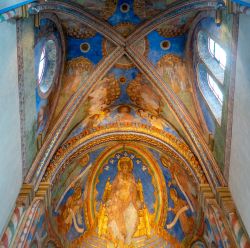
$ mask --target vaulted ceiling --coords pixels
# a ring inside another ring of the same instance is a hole
[[[60,1],[60,5],[52,0],[35,6],[34,11],[40,10],[40,18],[51,20],[52,16],[61,27],[59,31],[61,37],[62,59],[57,90],[53,94],[50,104],[48,131],[44,138],[45,142],[43,147],[35,162],[36,164],[45,152],[49,157],[43,159],[42,164],[46,163],[58,146],[70,133],[70,137],[87,127],[106,125],[120,120],[122,115],[126,115],[124,122],[141,123],[161,129],[171,133],[185,141],[197,157],[212,184],[217,185],[224,184],[223,178],[217,169],[216,163],[205,141],[207,129],[202,118],[195,94],[192,66],[192,56],[190,43],[191,35],[188,31],[192,28],[192,23],[198,18],[201,10],[214,10],[218,1],[117,1],[70,1]],[[29,173],[27,178],[28,182],[33,174]],[[39,26],[41,32],[43,25]],[[48,25],[44,24],[44,30]],[[55,106],[52,102],[56,102]]]
[[[142,164],[140,168],[141,172],[135,172],[136,178],[142,180],[144,191],[147,183],[145,178],[139,176],[147,170],[152,181],[153,187],[168,196],[173,188],[182,200],[191,199],[189,203],[194,208],[191,215],[196,222],[196,235],[200,227],[199,210],[197,201],[199,185],[209,183],[213,189],[219,186],[225,186],[226,182],[210,148],[208,140],[209,132],[196,93],[195,69],[193,65],[194,52],[193,47],[195,27],[202,18],[214,16],[217,5],[216,0],[164,1],[137,0],[115,1],[82,1],[42,1],[31,8],[31,12],[39,14],[39,24],[36,31],[36,48],[38,65],[44,37],[56,41],[56,54],[51,53],[49,64],[53,64],[53,57],[56,58],[57,68],[51,72],[55,78],[54,85],[39,89],[37,102],[39,114],[38,133],[41,137],[41,147],[30,170],[25,178],[25,182],[34,184],[36,190],[42,181],[52,183],[51,209],[54,222],[58,224],[57,235],[62,235],[61,240],[65,240],[64,235],[69,232],[69,227],[62,228],[63,204],[67,205],[68,199],[75,199],[79,185],[84,185],[79,194],[85,194],[87,181],[97,186],[96,191],[101,192],[98,184],[104,180],[103,187],[107,181],[109,169],[122,157],[130,157],[135,164]],[[179,242],[183,241],[184,236],[190,235],[190,229],[179,234],[177,226],[170,234]],[[66,239],[70,240],[81,237],[79,229],[78,236],[72,231]],[[95,192],[89,191],[88,200],[97,197]],[[95,212],[87,211],[90,216],[87,221],[93,221]],[[167,216],[161,213],[162,225],[169,224],[171,218],[164,222],[162,218]],[[164,187],[159,183],[162,179],[166,183]],[[185,196],[183,187],[188,189]],[[91,202],[89,208],[95,208]],[[89,222],[84,228],[91,226]]]

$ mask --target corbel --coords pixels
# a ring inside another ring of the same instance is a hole
[[[22,206],[27,207],[30,205],[34,198],[34,192],[33,185],[31,184],[24,183],[22,186],[16,202],[17,207],[18,206]]]
[[[250,240],[247,232],[241,219],[239,214],[238,214],[236,206],[231,195],[231,193],[228,187],[218,187],[217,190],[216,196],[218,203],[225,215],[232,233],[233,233],[234,238],[240,248],[250,248]]]
[[[41,182],[36,192],[35,193],[35,197],[40,199],[44,200],[45,206],[47,209],[50,205],[51,193],[51,184],[48,182]]]

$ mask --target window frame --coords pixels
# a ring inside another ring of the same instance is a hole
[[[213,58],[214,58],[223,70],[225,71],[227,64],[227,55],[225,51],[219,43],[217,42],[208,34],[208,50]],[[225,64],[224,64],[220,61],[223,61],[217,56],[216,51],[219,49],[223,50],[223,52],[224,52],[226,56],[225,57]],[[211,40],[213,43],[213,49],[211,49]],[[217,45],[219,48],[216,49]]]
[[[211,74],[208,71],[207,73],[207,81],[210,88],[214,94],[216,98],[217,98],[221,105],[223,104],[224,97],[223,93],[218,85],[218,84]],[[221,96],[220,98],[220,94],[218,94],[216,89],[215,88],[217,87],[221,94]],[[210,82],[213,81],[213,83]],[[214,86],[215,85],[217,86]]]
[[[225,53],[227,59],[227,54],[225,49],[223,49],[220,45],[207,30],[201,29],[196,33],[196,45],[197,57],[198,57],[196,65],[196,73],[198,85],[197,86],[198,89],[211,114],[219,126],[221,126],[222,112],[225,94],[224,90],[225,88],[224,83],[224,79],[227,63],[225,63],[224,69],[222,63],[222,67],[220,62],[215,56],[215,47],[213,51],[210,46],[213,45],[214,48],[216,43]],[[210,81],[210,77],[214,81],[212,82]],[[214,42],[210,45],[210,41]],[[213,83],[217,85],[213,87]],[[220,92],[218,95],[218,89]]]
[[[59,68],[57,64],[58,58],[60,57],[59,50],[58,40],[56,36],[54,34],[50,34],[50,35],[40,40],[36,45],[38,50],[37,51],[39,54],[39,58],[37,58],[37,61],[38,65],[36,71],[36,76],[38,93],[40,97],[44,99],[48,98],[48,97],[53,89],[55,84],[57,81],[58,72]],[[40,77],[39,76],[39,66],[41,61],[44,61],[44,65]],[[51,59],[51,53],[52,51],[50,46],[51,46],[50,42],[54,42],[52,46],[55,53],[55,57]],[[42,60],[42,55],[43,51],[44,53],[43,59]],[[53,72],[52,74],[50,73]]]
[[[38,85],[40,86],[41,83],[44,76],[46,65],[46,48],[45,44],[43,44],[41,53],[39,61],[38,70],[38,76],[37,81],[38,79]],[[40,72],[41,61],[42,63],[43,61],[42,71]],[[42,56],[43,54],[43,58]]]
[[[207,75],[209,72],[207,69],[206,64],[199,58],[196,65],[196,69],[197,85],[197,89],[199,92],[199,93],[203,99],[212,116],[219,126],[221,125],[223,103],[221,104],[216,96],[208,84],[209,84],[207,80]],[[206,80],[202,80],[201,77],[201,73],[200,66],[205,66],[206,74],[205,76]],[[212,94],[213,97],[209,97],[208,98],[209,92],[209,91],[213,93]],[[214,100],[215,100],[216,102],[214,102]],[[203,88],[205,87],[206,89]]]

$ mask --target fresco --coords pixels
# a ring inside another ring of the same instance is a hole
[[[104,1],[78,1],[74,1],[84,6],[87,11],[95,15],[100,18],[105,20],[111,25],[120,33],[125,37],[129,35],[133,31],[134,31],[137,24],[141,23],[142,19],[138,16],[136,14],[134,10],[135,5],[137,12],[141,7],[132,0],[121,1],[114,1],[110,0]]]
[[[68,240],[72,240],[78,237],[86,231],[86,225],[85,216],[83,210],[83,203],[85,199],[84,192],[85,187],[87,179],[89,175],[92,164],[100,154],[104,148],[100,148],[93,152],[88,154],[83,155],[74,162],[69,166],[63,168],[57,176],[54,181],[51,200],[52,210],[52,214],[55,218],[54,222],[58,229],[58,233],[64,237],[65,235]]]
[[[193,96],[193,91],[191,85],[190,78],[187,65],[188,58],[186,58],[186,45],[187,33],[189,25],[192,21],[196,13],[192,13],[179,19],[176,19],[172,22],[160,25],[155,31],[153,31],[147,35],[148,47],[148,52],[146,56],[151,63],[156,66],[160,74],[164,80],[177,95],[187,108],[198,124],[199,121],[198,116],[195,110],[195,104]]]
[[[198,193],[197,184],[194,179],[189,172],[185,171],[184,166],[177,159],[166,154],[161,154],[155,150],[151,149],[150,150],[160,167],[162,171],[167,185],[168,196],[168,209],[167,218],[165,223],[165,227],[171,235],[173,235],[175,239],[182,243],[186,248],[192,239],[195,222],[194,221],[197,216],[196,212],[198,208]]]
[[[213,228],[215,229],[212,229],[210,222],[206,217],[205,221],[204,236],[204,238],[206,242],[208,247],[217,247],[219,248],[224,247],[222,243],[222,241],[220,237],[219,236],[218,229],[214,226]]]
[[[206,248],[206,246],[204,242],[200,241],[197,241],[193,243],[191,247],[192,248]]]
[[[162,102],[160,96],[152,90],[151,84],[148,81],[136,68],[124,69],[114,67],[105,78],[99,81],[95,89],[89,94],[88,99],[85,103],[86,109],[87,117],[78,124],[76,126],[71,132],[68,137],[67,140],[77,135],[85,130],[93,127],[102,126],[113,123],[139,123],[158,128],[160,130],[164,130],[181,139],[181,138],[177,131],[173,128],[171,124],[164,120],[163,116],[161,115],[162,109]]]
[[[78,180],[82,180],[80,181],[84,184],[85,182],[89,172],[89,168],[90,168],[92,164],[104,149],[105,147],[98,149],[93,152],[81,156],[68,166],[63,167],[57,175],[55,179],[54,179],[52,195],[51,199],[52,207],[53,205],[56,213],[57,211],[60,206],[62,198],[62,196],[65,190],[65,188],[69,188]]]
[[[95,243],[100,247],[139,247],[143,244],[147,247],[185,247],[191,243],[196,226],[195,222],[198,207],[197,194],[197,186],[194,179],[187,173],[177,159],[170,158],[153,149],[146,150],[147,157],[125,147],[125,145],[117,150],[103,147],[81,157],[73,164],[64,169],[54,183],[52,192],[53,206],[53,215],[57,223],[58,232],[67,247],[85,247],[84,245]]]
[[[45,214],[42,214],[40,218],[38,220],[36,224],[36,228],[34,238],[35,239],[31,242],[34,244],[34,247],[38,247],[45,242],[45,238],[46,239],[48,234],[46,221],[45,218]],[[37,245],[37,246],[35,245],[36,243]],[[31,246],[32,248],[32,245]]]
[[[42,247],[46,240],[48,236],[48,215],[46,214],[44,204],[39,200],[34,200],[28,210],[26,214],[28,218],[29,221],[25,223],[25,227],[23,227],[23,231],[20,233],[20,237],[19,237],[22,241],[26,240],[25,241],[24,247]],[[18,245],[16,244],[14,243],[14,245]]]
[[[146,123],[160,129],[168,130],[177,136],[184,135],[182,128],[171,111],[170,107],[159,97],[145,77],[126,56],[123,56],[104,78],[99,80],[95,89],[81,106],[75,118],[71,123],[67,131],[71,136],[85,129],[96,126],[116,122],[135,122]],[[66,61],[60,89],[60,95],[54,111],[52,107],[53,103],[50,98],[44,97],[37,90],[37,115],[38,129],[37,136],[46,134],[46,130],[51,129],[65,107],[76,92],[80,89],[96,67],[104,58],[112,52],[115,46],[99,33],[66,14],[58,14],[66,39]],[[137,50],[155,66],[166,82],[180,98],[197,122],[199,122],[196,112],[186,66],[185,49],[188,29],[197,12],[193,12],[174,19],[160,25],[137,43]],[[74,1],[83,6],[88,11],[104,19],[126,38],[135,28],[147,18],[164,10],[175,1],[139,1],[135,0],[117,1]],[[175,124],[177,131],[172,131],[171,125]],[[44,20],[41,25],[49,26]],[[47,122],[51,122],[48,128]]]
[[[173,19],[169,21],[159,25],[156,30],[162,36],[167,38],[178,37],[183,35],[186,34],[189,29],[192,22],[197,14],[195,11],[192,11],[192,12],[188,14],[184,14],[179,17]]]
[[[177,0],[169,0],[165,1],[159,0],[155,1],[143,0],[122,0],[114,1],[110,0],[100,1],[94,1],[74,0],[73,2],[80,4],[89,12],[100,18],[105,20],[112,26],[120,33],[125,37],[132,33],[140,23],[149,18],[155,16],[168,8],[170,4],[174,3]],[[171,37],[178,36],[185,33],[192,19],[195,15],[195,11],[194,13],[188,15],[184,15],[180,18],[166,25],[162,24],[159,28],[159,33],[166,37]]]
[[[98,182],[96,185],[97,192],[95,198],[97,203],[95,203],[98,222],[97,227],[99,236],[104,237],[110,242],[120,246],[123,244],[131,245],[133,237],[150,236],[153,227],[150,222],[150,219],[154,217],[156,200],[155,194],[156,190],[152,183],[152,174],[148,171],[148,167],[141,162],[135,155],[124,152],[123,154],[118,153],[114,157],[110,159],[109,163],[104,166],[103,170],[98,177]]]
[[[205,211],[205,219],[204,223],[205,223],[203,236],[209,248],[210,247],[216,247],[220,248],[225,247],[231,247],[232,245],[232,241],[230,237],[222,217],[221,213],[221,209],[218,205],[211,203],[213,204],[209,204],[208,208]]]
[[[171,109],[166,106],[156,92],[152,90],[152,86],[145,77],[126,56],[123,56],[107,74],[107,75],[98,81],[96,87],[90,94],[86,102],[82,103],[78,116],[71,122],[73,123],[69,128],[70,137],[72,137],[85,129],[109,123],[120,122],[135,122],[146,123],[151,126],[161,129],[168,130],[176,136],[180,133],[182,128],[171,113]],[[160,73],[166,81],[178,95],[197,121],[190,84],[188,80],[185,57],[185,53],[186,33],[188,24],[193,20],[195,13],[175,19],[168,25],[164,23],[155,30],[136,43],[137,50],[156,66]],[[53,121],[54,122],[72,96],[80,89],[84,82],[102,59],[111,53],[115,46],[95,31],[88,27],[83,25],[67,16],[60,14],[64,31],[67,36],[67,60],[62,82],[62,88]],[[82,4],[86,9],[97,13],[101,8],[103,17],[119,32],[124,36],[127,37],[143,19],[136,14],[140,12],[139,10],[150,6],[158,11],[162,10],[169,4],[173,2],[153,1],[130,1],[105,1],[101,2],[89,1],[77,1],[77,3]],[[167,117],[177,127],[178,131],[172,131],[171,124],[165,121]],[[174,31],[170,36],[170,29],[175,25],[181,32]],[[172,67],[173,63],[175,66],[174,70]]]
[[[31,212],[21,234],[20,239],[27,238],[27,247],[59,247],[146,248],[231,247],[219,209],[212,208],[207,211],[204,218],[198,197],[199,193],[199,181],[207,182],[198,161],[186,144],[184,132],[172,110],[173,101],[168,103],[144,74],[146,69],[141,70],[124,54],[108,72],[97,80],[86,98],[82,100],[78,110],[67,124],[60,137],[61,145],[54,138],[46,151],[46,157],[40,161],[39,170],[51,158],[44,174],[42,180],[51,186],[51,191],[43,202],[50,206],[38,206],[42,201],[39,182],[38,191],[32,204]],[[101,34],[72,18],[70,11],[67,15],[58,14],[65,36],[66,49],[64,68],[60,84],[54,81],[54,77],[58,70],[54,65],[60,64],[59,55],[64,47],[56,27],[53,22],[42,18],[40,28],[36,29],[35,59],[36,65],[35,72],[39,77],[41,64],[46,64],[42,71],[48,80],[42,82],[38,79],[36,91],[37,119],[37,139],[50,131],[67,104],[78,91],[84,89],[85,82],[106,56],[107,57],[116,47]],[[187,43],[189,29],[198,12],[194,12],[161,24],[135,43],[135,50],[141,54],[137,59],[141,59],[156,70],[175,95],[187,108],[198,124],[200,120],[195,108],[194,95],[190,73]],[[90,0],[74,0],[75,6],[82,5],[84,9],[100,18],[126,38],[148,19],[158,15],[175,4],[177,0]],[[137,140],[133,142],[123,132],[124,143],[112,139],[111,135],[102,140],[103,144],[89,137],[97,138],[95,131],[103,131],[100,136],[107,134],[105,127],[113,124],[119,136],[119,127],[144,127]],[[228,39],[226,27],[222,25],[220,33],[206,18],[198,26],[208,32],[218,32],[218,39]],[[148,139],[151,130],[158,134],[171,137],[164,148],[160,147],[163,143],[161,139]],[[209,118],[209,131],[216,132],[216,128],[210,115],[206,115],[205,119]],[[49,38],[49,52],[44,57],[44,37]],[[67,146],[74,142],[75,150],[65,155]],[[202,111],[208,111],[201,95],[198,100],[202,106]],[[86,140],[94,143],[88,146],[84,144]],[[57,143],[60,148],[53,154]],[[195,141],[196,136],[189,136]],[[54,151],[50,153],[51,146]],[[179,155],[174,149],[184,156]]]
[[[112,109],[111,108],[111,112],[104,116],[102,120],[98,117],[94,119],[90,118],[85,119],[84,121],[77,125],[77,126],[70,134],[67,139],[67,140],[78,135],[88,128],[100,126],[113,123],[140,123],[158,128],[160,130],[164,130],[180,139],[181,138],[177,131],[167,122],[163,118],[156,117],[149,112],[133,107],[128,106],[130,105],[121,105]]]
[[[77,91],[81,87],[83,83],[88,77],[94,68],[100,61],[103,57],[102,46],[103,41],[103,37],[98,33],[91,29],[77,22],[65,15],[60,14],[60,18],[62,22],[62,26],[64,31],[66,35],[67,45],[67,54],[65,68],[64,73],[62,79],[62,86],[59,101],[56,108],[53,119],[55,119],[68,101]]]
[[[96,0],[90,1],[92,0],[73,0],[73,2],[80,4],[86,8],[88,12],[89,12],[103,19],[108,20],[111,24],[115,23],[123,21],[124,22],[133,20],[133,22],[140,21],[147,19],[154,16],[163,11],[172,3],[176,2],[176,0],[154,0],[156,1],[150,0],[116,0],[118,1],[108,0],[100,1]]]

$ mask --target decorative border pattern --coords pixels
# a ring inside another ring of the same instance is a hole
[[[7,227],[0,241],[0,247],[2,248],[6,248],[10,247],[12,241],[14,237],[19,225],[25,211],[25,208],[23,207],[16,207]]]
[[[239,220],[236,213],[233,212],[228,215],[228,218],[231,225],[237,242],[240,248],[250,248],[250,243],[249,239],[246,235],[246,233]]]
[[[23,177],[25,176],[28,168],[27,169],[27,164],[26,153],[27,149],[25,139],[26,134],[25,133],[25,109],[24,103],[25,99],[24,84],[24,65],[23,58],[22,37],[22,20],[17,20],[16,24],[17,44],[17,53],[18,73],[18,82],[19,102],[19,109],[20,119],[21,139],[21,143],[22,163],[22,173]]]
[[[29,247],[29,242],[32,240],[29,240],[29,236],[33,237],[34,235],[35,229],[33,225],[34,221],[38,220],[39,214],[39,208],[41,203],[42,205],[43,201],[40,199],[34,199],[34,200],[29,208],[26,212],[24,219],[20,228],[20,233],[18,233],[14,243],[13,246],[14,247],[22,248],[23,247]]]
[[[185,162],[183,164],[191,177],[192,175],[198,184],[208,183],[205,175],[195,156],[184,142],[179,140],[174,136],[166,132],[153,127],[149,127],[142,124],[138,125],[138,123],[133,125],[129,124],[118,124],[114,123],[103,127],[98,127],[83,131],[81,134],[71,139],[60,147],[47,168],[44,174],[42,181],[50,182],[53,186],[53,182],[57,174],[62,166],[67,166],[75,158],[94,147],[110,142],[119,141],[141,142],[154,147],[161,151],[171,153],[175,157],[179,157]]]

